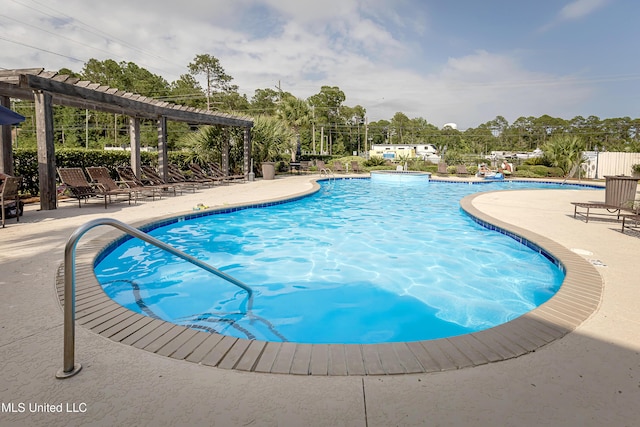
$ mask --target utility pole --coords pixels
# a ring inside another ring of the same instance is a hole
[[[313,150],[313,154],[316,154],[316,150],[315,131],[315,107],[313,106],[311,106],[312,114],[312,132]]]
[[[368,153],[367,147],[368,137],[368,119],[369,118],[365,117],[365,136],[364,147],[365,157],[368,158],[368,155],[365,153]]]
[[[207,85],[207,94],[206,98],[207,104],[207,111],[210,111],[210,107],[211,85],[211,76],[210,78],[211,72],[208,66],[206,71]]]
[[[85,130],[85,147],[87,150],[89,146],[88,137],[88,132],[89,118],[89,114],[88,109],[86,109],[86,113]]]
[[[276,85],[275,87],[278,89],[279,95],[279,103],[283,102],[282,101],[282,95],[281,82],[279,79],[277,87]]]

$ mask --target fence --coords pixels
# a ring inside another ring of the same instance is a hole
[[[597,152],[592,151],[583,153],[587,159],[582,166],[582,177],[594,179],[602,179],[606,176],[624,175],[629,176],[633,175],[632,168],[633,164],[640,164],[640,153],[610,152]]]

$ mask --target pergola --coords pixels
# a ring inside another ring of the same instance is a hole
[[[246,177],[250,171],[252,118],[207,111],[161,101],[72,77],[38,68],[30,69],[0,70],[0,104],[6,107],[10,107],[10,98],[34,100],[37,138],[39,185],[41,210],[56,210],[56,171],[53,122],[53,105],[59,105],[108,112],[129,117],[129,128],[131,151],[131,166],[138,175],[140,171],[140,119],[151,119],[156,121],[158,132],[158,156],[160,173],[167,180],[167,121],[169,120],[197,125],[213,125],[244,128],[244,154],[243,171]],[[11,126],[0,126],[0,171],[13,176],[13,158],[11,132]],[[229,168],[229,152],[230,140],[226,138],[222,151],[222,167],[226,174]]]

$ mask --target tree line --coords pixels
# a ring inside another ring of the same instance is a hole
[[[302,99],[277,87],[256,89],[250,99],[241,93],[218,59],[208,54],[197,55],[186,67],[187,72],[171,83],[132,62],[90,59],[79,72],[64,68],[60,73],[153,98],[201,109],[254,117],[258,128],[254,130],[254,140],[266,157],[274,157],[275,153],[324,153],[336,156],[366,151],[372,144],[432,144],[438,147],[447,147],[449,152],[485,154],[495,150],[526,152],[542,147],[555,137],[570,135],[580,138],[585,149],[635,152],[640,151],[640,119],[627,117],[602,119],[594,116],[565,119],[545,115],[538,117],[520,117],[510,124],[502,115],[471,129],[461,130],[448,127],[441,129],[422,117],[411,118],[400,111],[387,120],[368,121],[366,107],[345,105],[346,95],[338,86],[322,86],[317,94]],[[129,145],[128,118],[108,113],[56,106],[53,114],[56,146],[98,148]],[[215,138],[220,138],[221,132],[206,130],[206,135],[193,135],[195,130],[187,124],[168,122],[168,141],[170,149],[181,149],[195,144],[216,145]],[[35,147],[36,139],[33,102],[15,101],[14,108],[28,119],[18,127],[17,146],[22,147]],[[141,145],[155,147],[157,143],[156,123],[144,120],[141,129]],[[267,147],[263,147],[265,135],[276,131],[282,134],[272,135]],[[204,77],[204,86],[198,81],[200,75]]]

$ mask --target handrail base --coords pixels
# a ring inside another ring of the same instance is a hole
[[[79,363],[75,363],[73,368],[70,372],[66,372],[62,369],[58,370],[56,374],[56,378],[59,379],[65,379],[73,376],[80,372],[83,366]]]

